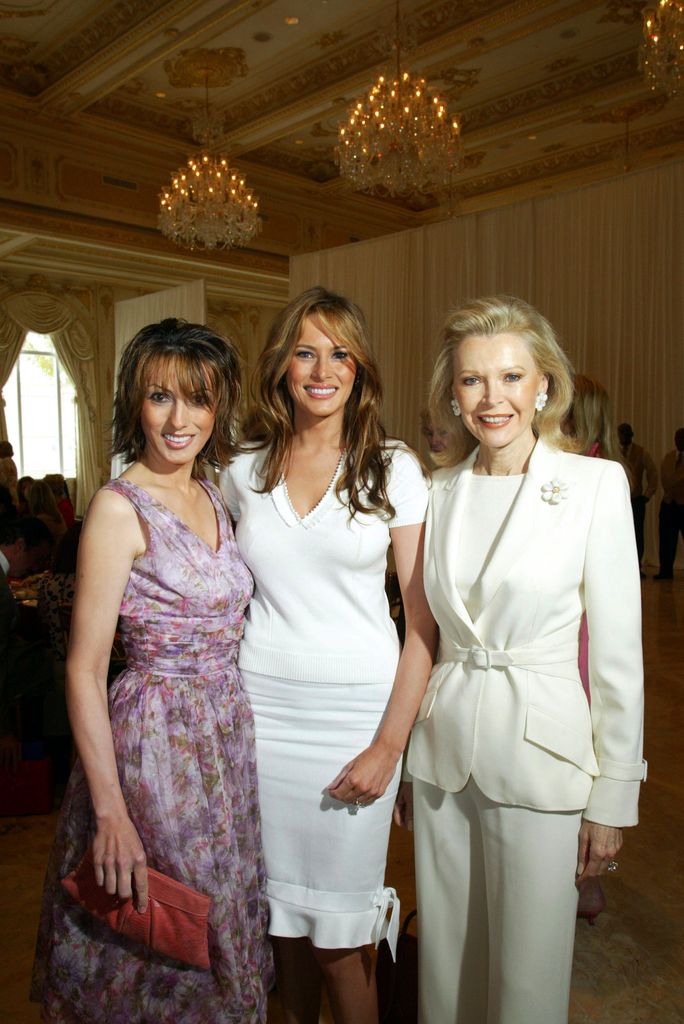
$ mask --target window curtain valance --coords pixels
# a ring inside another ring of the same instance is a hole
[[[27,331],[51,336],[60,360],[73,381],[77,392],[77,416],[79,432],[76,508],[77,515],[83,513],[92,495],[99,485],[99,469],[96,444],[95,379],[94,353],[88,330],[68,301],[61,297],[43,291],[26,290],[9,295],[0,304],[0,392],[6,383],[22,347]],[[3,401],[0,405],[0,435],[6,439],[7,433]]]

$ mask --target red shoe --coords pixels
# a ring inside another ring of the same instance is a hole
[[[600,881],[597,877],[590,877],[579,885],[579,895],[577,911],[577,918],[582,918],[588,920],[589,924],[593,925],[597,916],[606,908],[606,899]]]

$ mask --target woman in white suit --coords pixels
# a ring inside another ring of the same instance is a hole
[[[623,827],[636,824],[639,783],[644,776],[642,757],[643,688],[640,631],[640,586],[628,486],[621,465],[571,454],[559,426],[572,401],[571,368],[546,320],[529,305],[512,297],[476,300],[448,317],[432,383],[431,408],[438,422],[450,417],[456,432],[434,480],[427,523],[425,558],[425,591],[440,630],[440,650],[413,732],[408,760],[413,787],[420,940],[420,1024],[562,1024],[567,1021],[578,881],[616,868]],[[590,654],[591,710],[578,674],[578,632],[585,609],[592,639]]]

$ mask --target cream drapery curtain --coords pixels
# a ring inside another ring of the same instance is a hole
[[[26,290],[6,297],[0,309],[0,389],[5,385],[21,349],[26,333],[30,331],[51,336],[59,358],[72,379],[77,392],[77,416],[79,432],[76,508],[77,514],[82,514],[99,483],[96,435],[94,352],[87,329],[67,302],[58,296],[42,291]],[[6,438],[6,426],[3,408],[0,412],[0,431]]]
[[[352,297],[366,312],[386,391],[385,416],[388,431],[419,447],[418,412],[425,397],[439,332],[448,310],[470,297],[498,293],[516,294],[535,305],[552,322],[577,371],[600,379],[612,397],[615,421],[631,421],[637,442],[644,445],[659,465],[664,453],[674,447],[673,433],[684,421],[684,286],[684,163],[677,161],[562,194],[526,201],[505,208],[468,215],[396,235],[291,259],[290,295],[319,283]],[[656,516],[653,501],[647,515],[649,560],[657,563]]]

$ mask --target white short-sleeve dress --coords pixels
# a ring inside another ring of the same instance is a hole
[[[396,893],[383,883],[392,810],[400,775],[400,765],[383,798],[359,808],[334,800],[326,789],[344,765],[371,743],[387,705],[401,651],[384,589],[390,528],[423,523],[427,504],[427,486],[415,456],[399,442],[389,442],[388,494],[396,515],[358,514],[351,519],[348,508],[334,493],[340,465],[324,497],[307,516],[300,518],[292,507],[283,481],[271,493],[258,493],[264,454],[260,449],[240,454],[222,474],[221,487],[236,524],[239,552],[254,576],[255,590],[246,621],[238,665],[255,715],[259,794],[272,936],[309,937],[318,948],[350,948],[395,937],[399,911]]]

